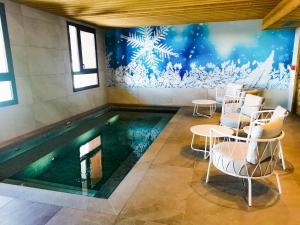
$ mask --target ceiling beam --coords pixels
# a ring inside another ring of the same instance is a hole
[[[263,30],[267,29],[284,17],[288,15],[288,14],[297,9],[300,5],[300,0],[283,0],[274,8],[264,17],[262,27]]]

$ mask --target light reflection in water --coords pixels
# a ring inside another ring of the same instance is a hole
[[[82,188],[84,192],[87,192],[89,188],[93,188],[102,178],[102,153],[100,149],[101,145],[101,138],[102,137],[98,136],[92,140],[81,146],[79,150],[80,152],[81,168]]]

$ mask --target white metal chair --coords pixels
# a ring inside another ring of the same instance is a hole
[[[256,121],[256,123],[251,123],[249,127],[248,135],[248,139],[249,137],[256,124],[262,125],[263,124],[267,124],[279,118],[281,118],[283,121],[289,114],[289,112],[284,108],[280,106],[277,106],[275,109],[271,110],[263,110],[255,112],[253,116],[254,117],[258,118]],[[279,142],[279,157],[281,160],[283,169],[285,170],[286,168],[283,151],[282,145],[280,140]]]
[[[210,154],[210,159],[207,172],[206,183],[208,183],[211,164],[213,164],[217,169],[226,174],[236,177],[246,179],[248,180],[248,205],[252,207],[252,179],[261,179],[272,175],[276,175],[277,184],[280,195],[282,191],[278,174],[274,169],[278,158],[278,142],[285,136],[282,130],[283,120],[281,119],[277,119],[269,123],[273,126],[259,125],[258,123],[253,129],[251,135],[247,138],[235,136],[229,136],[225,134],[221,134],[218,130],[211,129],[210,146],[211,151]],[[214,138],[215,132],[226,137],[221,139]]]
[[[241,129],[245,126],[247,126],[253,121],[257,118],[257,116],[256,112],[260,110],[262,108],[263,104],[264,98],[259,96],[248,94],[243,98],[243,97],[236,98],[228,97],[223,101],[222,110],[222,112],[220,122],[221,125],[236,129],[238,136],[238,132],[240,128]]]
[[[244,85],[242,84],[228,83],[225,89],[223,88],[216,88],[216,100],[217,104],[222,104],[225,96],[234,97],[240,97],[240,95],[242,91]]]

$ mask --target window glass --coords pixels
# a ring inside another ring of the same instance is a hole
[[[98,77],[96,73],[92,74],[82,74],[74,75],[74,88],[76,89],[89,86],[93,86],[98,84]]]
[[[11,83],[10,81],[4,81],[0,82],[0,102],[9,101],[13,100],[13,95]]]
[[[86,69],[90,69],[95,68],[97,67],[96,62],[95,40],[95,37],[93,33],[86,32],[84,31],[80,31],[81,40],[82,52],[83,68]]]
[[[96,37],[96,33],[94,29],[86,27],[76,24],[72,23],[68,23],[69,37],[70,56],[71,60],[71,66],[73,78],[73,90],[78,91],[99,86],[96,49],[96,43],[95,41]]]
[[[10,46],[8,32],[5,12],[5,8],[3,3],[0,3],[0,107],[2,107],[11,105],[16,104],[18,103],[17,96],[16,85],[14,76],[13,65]]]
[[[0,16],[0,73],[6,73],[8,72],[8,68],[6,54],[4,39],[3,32],[2,24],[2,20]]]
[[[72,64],[72,68],[73,72],[79,72],[80,70],[79,54],[78,47],[77,31],[76,27],[72,26],[69,26],[70,43],[71,51],[71,55],[72,61],[71,59]]]

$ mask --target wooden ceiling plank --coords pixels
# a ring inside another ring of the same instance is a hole
[[[267,29],[284,17],[295,10],[300,6],[300,0],[282,0],[278,5],[267,14],[263,20],[262,29]]]
[[[124,27],[168,25],[200,23],[243,20],[254,19],[263,19],[281,0],[12,0],[14,1],[55,14],[92,23],[99,26],[110,27]]]

